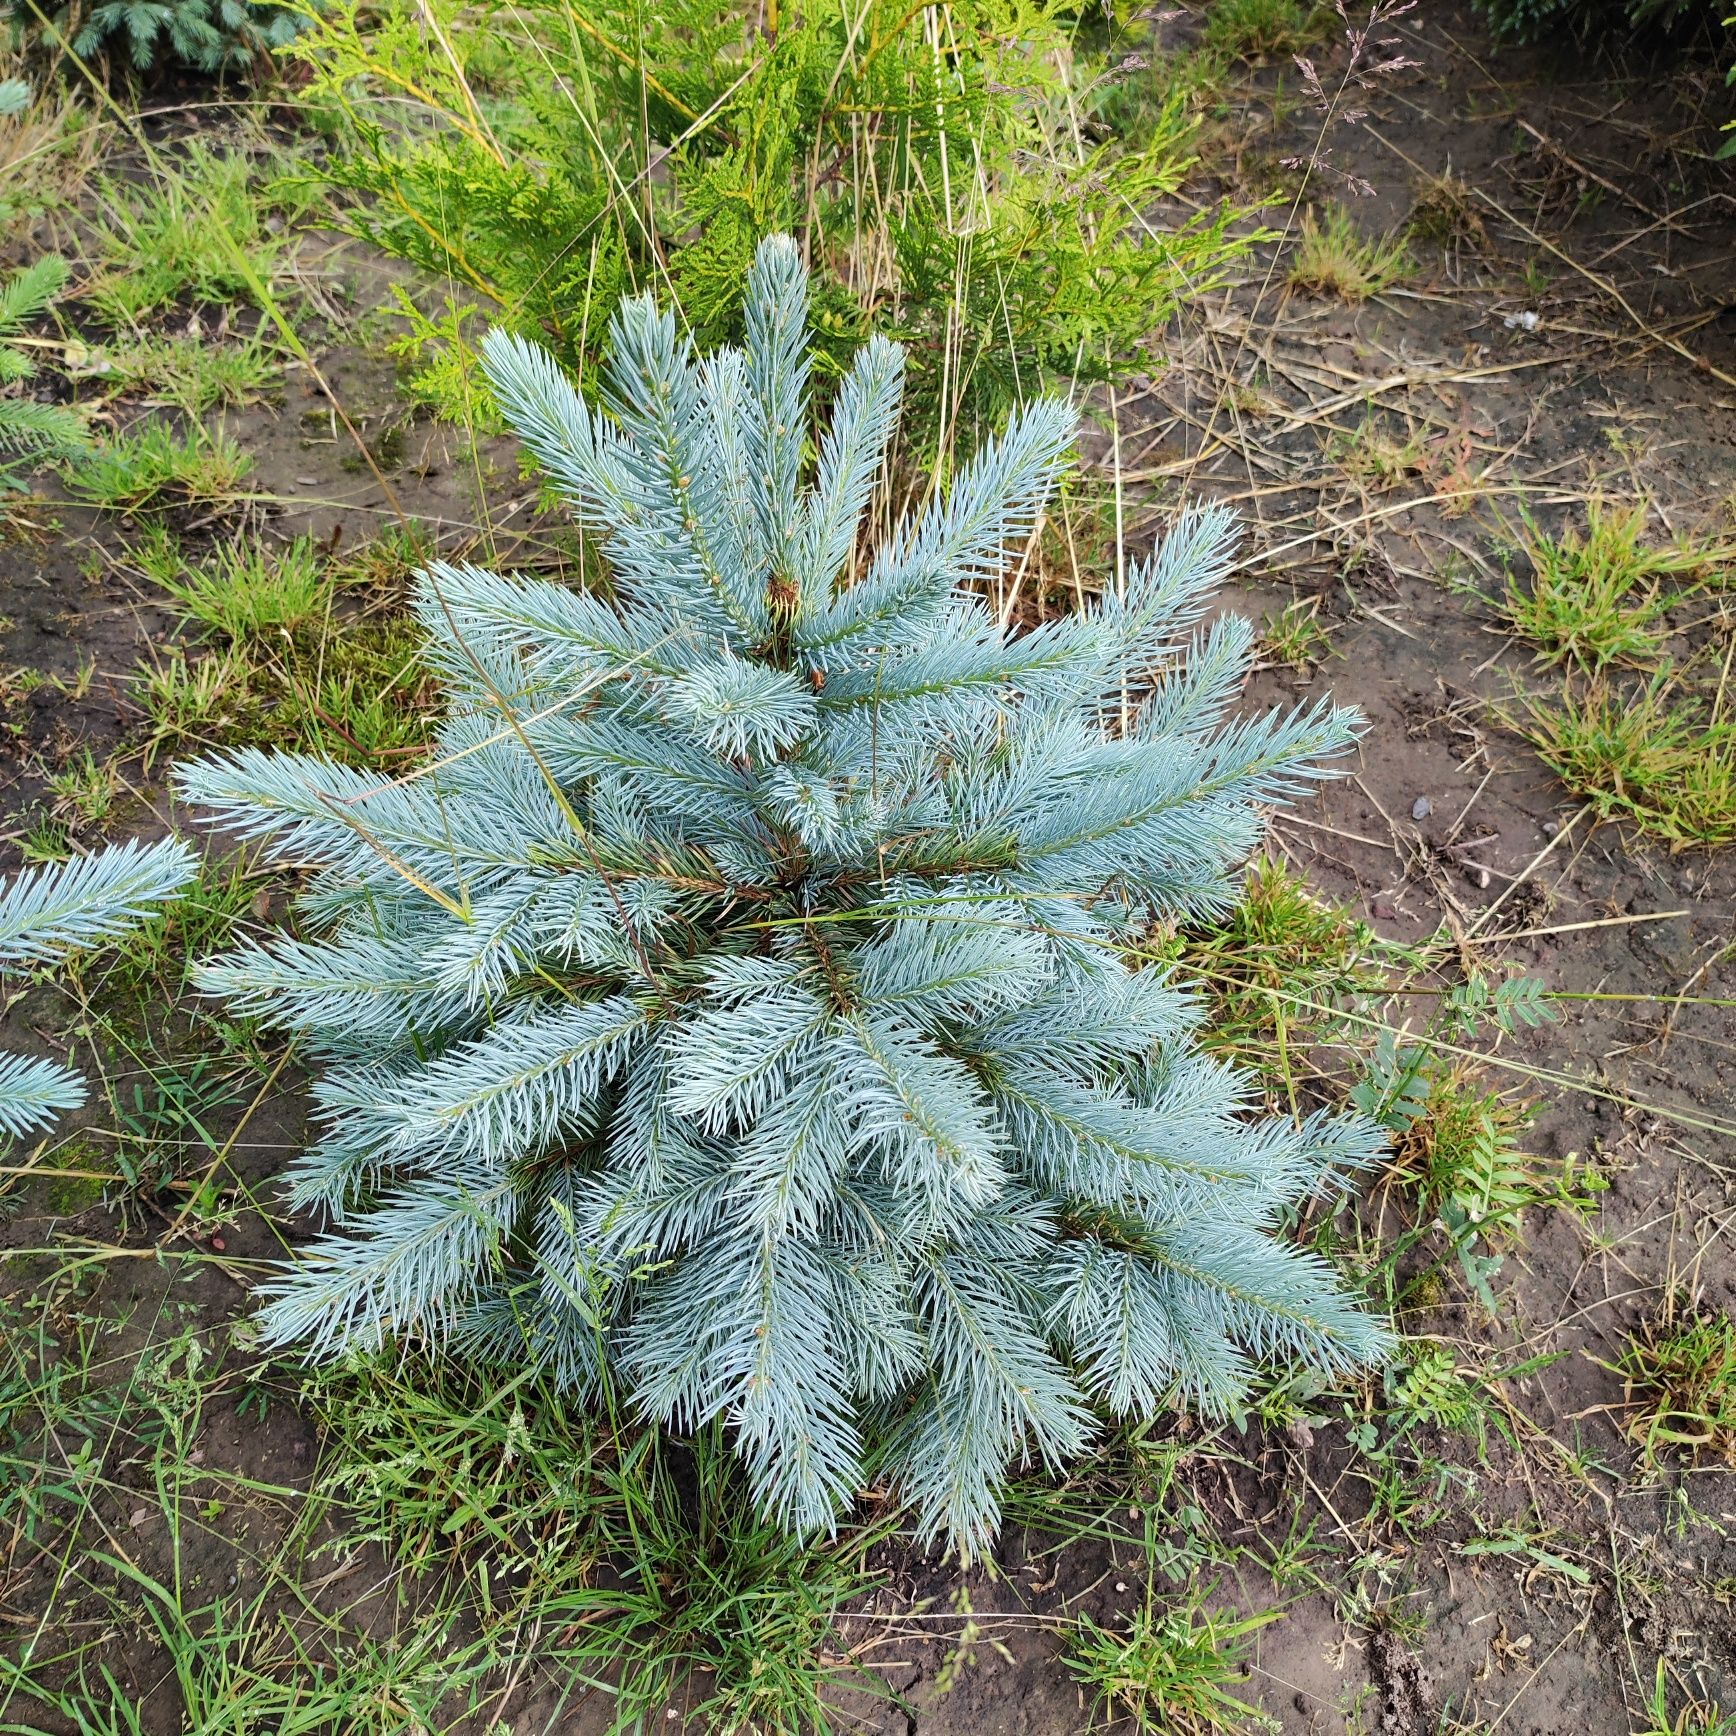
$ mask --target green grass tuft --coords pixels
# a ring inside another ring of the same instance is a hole
[[[357,1540],[373,1540],[418,1575],[470,1578],[478,1560],[490,1564],[484,1619],[502,1639],[532,1621],[544,1636],[545,1662],[605,1686],[613,1705],[612,1731],[637,1731],[679,1704],[691,1730],[795,1733],[828,1726],[824,1695],[835,1682],[878,1688],[836,1645],[832,1623],[842,1608],[876,1584],[866,1551],[890,1533],[890,1520],[808,1545],[755,1518],[720,1428],[703,1430],[689,1449],[667,1446],[655,1431],[625,1424],[606,1393],[599,1402],[569,1403],[522,1373],[512,1379],[382,1360],[315,1377],[306,1394],[328,1440],[319,1489]]]
[[[233,642],[242,643],[311,627],[328,616],[333,603],[334,577],[308,538],[279,547],[243,540],[218,546],[198,568],[177,564],[180,570],[153,577],[185,616]]]
[[[1075,1679],[1094,1694],[1096,1715],[1104,1723],[1158,1736],[1231,1736],[1265,1722],[1259,1710],[1231,1690],[1246,1680],[1252,1636],[1281,1615],[1275,1608],[1249,1616],[1207,1605],[1213,1588],[1190,1591],[1166,1608],[1150,1592],[1122,1630],[1110,1630],[1084,1614],[1068,1643],[1067,1664]]]
[[[339,561],[323,556],[304,538],[285,545],[240,542],[219,546],[197,565],[188,564],[171,538],[162,532],[134,550],[140,567],[174,604],[189,631],[187,642],[164,646],[137,670],[138,695],[152,726],[146,756],[188,745],[286,745],[354,762],[400,768],[425,748],[433,715],[433,688],[420,659],[421,633],[396,605],[408,567],[420,557],[420,544],[401,538],[382,539]]]
[[[1531,571],[1528,586],[1510,576],[1496,607],[1513,630],[1537,648],[1540,663],[1571,662],[1596,674],[1614,663],[1653,663],[1662,653],[1665,637],[1659,619],[1689,593],[1660,587],[1665,576],[1700,574],[1715,558],[1714,552],[1680,538],[1671,549],[1652,548],[1644,542],[1645,507],[1615,508],[1592,501],[1584,534],[1571,527],[1559,536],[1548,536],[1524,510],[1518,545]]]
[[[1569,686],[1554,697],[1530,699],[1517,725],[1544,761],[1575,794],[1590,802],[1600,819],[1629,821],[1678,850],[1736,844],[1736,722],[1714,698],[1710,704],[1679,686],[1666,669],[1637,691],[1598,684],[1582,691]]]
[[[1309,599],[1295,598],[1267,618],[1261,632],[1262,655],[1299,672],[1306,672],[1328,655],[1332,648],[1330,635],[1319,620],[1320,600],[1314,597]]]
[[[1252,61],[1291,55],[1319,40],[1329,26],[1330,12],[1302,0],[1214,0],[1207,10],[1204,37],[1207,47],[1220,53]]]
[[[83,299],[104,319],[121,328],[134,328],[147,317],[177,305],[253,304],[258,281],[270,282],[293,238],[287,227],[277,231],[267,223],[271,212],[249,157],[239,152],[219,152],[197,141],[180,157],[157,156],[144,179],[106,179],[97,188],[100,207],[92,235],[100,265]]]
[[[1292,287],[1308,293],[1334,296],[1346,302],[1359,303],[1373,298],[1416,271],[1415,263],[1401,236],[1365,237],[1345,209],[1331,205],[1322,216],[1311,210],[1304,214],[1286,279]]]
[[[1616,1365],[1625,1378],[1632,1407],[1628,1429],[1650,1465],[1669,1455],[1720,1460],[1736,1469],[1736,1322],[1727,1313],[1696,1318],[1684,1324],[1666,1323],[1631,1340]]]
[[[144,334],[135,341],[108,351],[102,358],[104,376],[126,393],[143,395],[147,403],[159,403],[194,416],[219,408],[234,407],[255,402],[272,392],[281,373],[281,358],[274,348],[256,335],[239,343],[213,342],[201,336]]]
[[[112,512],[135,512],[179,506],[212,505],[231,497],[252,468],[252,458],[224,432],[209,433],[196,425],[183,434],[166,422],[153,420],[137,424],[105,443],[80,464],[68,481],[77,499]]]

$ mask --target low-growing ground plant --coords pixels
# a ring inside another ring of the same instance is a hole
[[[252,458],[224,431],[209,432],[195,422],[183,432],[167,421],[150,418],[137,423],[94,448],[69,478],[74,495],[94,506],[114,512],[158,511],[173,506],[217,503],[232,496],[252,468]]]
[[[1726,1314],[1712,1314],[1685,1320],[1668,1320],[1632,1339],[1616,1365],[1627,1381],[1632,1407],[1628,1429],[1650,1465],[1669,1460],[1719,1459],[1736,1468],[1736,1321]]]
[[[1066,1657],[1071,1673],[1095,1698],[1093,1727],[1126,1728],[1153,1736],[1228,1736],[1265,1727],[1265,1717],[1234,1690],[1245,1682],[1254,1634],[1281,1616],[1276,1608],[1249,1616],[1210,1606],[1215,1587],[1190,1587],[1182,1597],[1166,1601],[1150,1588],[1124,1627],[1107,1628],[1085,1614],[1069,1640]]]
[[[293,632],[322,620],[332,608],[333,584],[327,565],[309,539],[301,538],[280,547],[242,540],[216,546],[197,566],[188,566],[171,546],[161,569],[151,575],[187,618],[236,642]]]
[[[1263,628],[1261,642],[1264,653],[1273,660],[1298,671],[1308,670],[1332,652],[1331,635],[1320,621],[1320,605],[1318,597],[1306,599],[1296,598],[1268,617]]]
[[[1647,680],[1620,686],[1599,682],[1566,685],[1559,693],[1530,698],[1517,725],[1541,757],[1571,791],[1590,802],[1600,818],[1629,821],[1678,850],[1736,843],[1736,721],[1717,702],[1683,686],[1668,669]]]
[[[1372,410],[1353,431],[1333,437],[1328,446],[1329,454],[1348,476],[1367,487],[1383,490],[1399,487],[1428,468],[1431,456],[1423,437],[1413,428],[1401,432]]]
[[[146,403],[159,403],[179,410],[189,416],[200,416],[210,410],[252,403],[271,394],[281,375],[282,359],[276,349],[256,335],[238,343],[213,342],[206,333],[165,336],[145,333],[100,352],[101,376],[128,392],[140,394]]]
[[[97,824],[107,819],[121,787],[119,771],[112,761],[98,758],[88,745],[72,751],[53,769],[44,766],[44,786],[50,798],[52,816],[72,831],[84,826]]]
[[[1401,236],[1367,237],[1347,210],[1334,204],[1321,213],[1312,208],[1304,213],[1286,277],[1292,287],[1312,294],[1329,295],[1354,303],[1371,299],[1412,273],[1416,266]]]
[[[1651,1693],[1645,1707],[1648,1722],[1642,1727],[1636,1727],[1634,1736],[1736,1736],[1736,1714],[1725,1714],[1717,1703],[1690,1697],[1671,1707],[1679,1697],[1672,1695],[1666,1662],[1661,1658],[1657,1664]]]
[[[1676,849],[1719,846],[1736,838],[1736,724],[1728,705],[1729,666],[1715,639],[1679,659],[1673,639],[1684,605],[1726,608],[1718,593],[1728,550],[1709,538],[1678,535],[1662,547],[1646,535],[1644,505],[1622,509],[1593,500],[1583,533],[1572,526],[1553,536],[1524,514],[1516,544],[1531,572],[1524,583],[1509,575],[1503,595],[1487,599],[1510,628],[1536,651],[1536,663],[1561,670],[1558,684],[1526,695],[1521,709],[1503,716],[1529,740],[1545,763],[1602,818],[1628,821]]]
[[[216,546],[196,562],[188,562],[174,537],[159,525],[134,551],[139,567],[180,612],[183,632],[136,671],[137,693],[151,724],[147,759],[167,746],[267,743],[290,739],[338,759],[401,764],[421,754],[435,694],[420,654],[421,636],[399,607],[412,541],[380,540],[341,560],[320,552],[305,538],[282,545],[242,540]]]
[[[1379,1149],[1375,1128],[1352,1115],[1250,1120],[1248,1083],[1197,1047],[1198,1006],[1168,975],[1124,956],[1155,921],[1227,910],[1266,805],[1301,793],[1354,738],[1354,718],[1319,702],[1286,715],[1222,723],[1254,650],[1252,629],[1228,619],[1181,643],[1229,561],[1233,527],[1222,511],[1192,513],[1091,610],[1007,637],[974,589],[1029,539],[1073,439],[1066,406],[1037,401],[876,545],[859,542],[900,405],[903,354],[877,339],[847,369],[808,485],[809,281],[789,240],[760,248],[747,297],[747,347],[699,357],[649,300],[626,302],[613,325],[605,411],[590,411],[547,353],[502,334],[484,352],[500,410],[608,553],[608,589],[583,589],[436,563],[415,600],[449,707],[427,765],[398,779],[304,755],[242,750],[181,768],[182,792],[279,858],[317,867],[299,903],[307,935],[249,944],[202,967],[202,985],[297,1031],[320,1062],[321,1138],[293,1163],[294,1198],[337,1223],[275,1286],[263,1329],[322,1358],[407,1341],[540,1365],[580,1394],[612,1382],[650,1419],[698,1431],[724,1420],[763,1513],[799,1531],[830,1527],[872,1471],[914,1505],[920,1533],[978,1551],[993,1532],[1005,1473],[1028,1453],[1059,1465],[1093,1438],[1097,1411],[1149,1417],[1175,1397],[1223,1411],[1268,1357],[1347,1371],[1381,1357],[1388,1341],[1321,1260],[1275,1237],[1279,1213]]]
[[[1419,188],[1406,227],[1406,233],[1412,240],[1446,249],[1468,248],[1481,251],[1489,241],[1487,225],[1472,188],[1466,181],[1449,171],[1438,176],[1428,177]]]
[[[287,231],[270,223],[274,200],[266,196],[254,160],[240,149],[217,150],[197,140],[183,152],[154,154],[142,176],[107,178],[97,185],[98,208],[91,239],[99,263],[83,299],[105,319],[124,330],[179,304],[227,306],[259,302],[261,286],[269,284],[292,239]]]
[[[1526,1213],[1549,1207],[1591,1212],[1608,1183],[1597,1172],[1573,1161],[1553,1163],[1526,1151],[1520,1143],[1533,1118],[1536,1106],[1487,1085],[1473,1064],[1459,1063],[1432,1073],[1416,1116],[1408,1120],[1397,1137],[1389,1178],[1410,1193],[1424,1217],[1438,1224],[1467,1277],[1487,1302],[1492,1299],[1487,1281],[1520,1235]]]
[[[1293,55],[1323,34],[1331,15],[1326,7],[1303,0],[1216,0],[1206,9],[1204,37],[1207,46],[1221,53],[1252,60]]]
[[[643,1729],[677,1699],[695,1728],[746,1732],[824,1730],[828,1691],[839,1684],[883,1693],[878,1678],[839,1651],[834,1623],[842,1609],[881,1582],[869,1552],[891,1534],[895,1517],[887,1512],[835,1538],[803,1543],[752,1511],[720,1423],[682,1447],[629,1420],[624,1396],[606,1389],[579,1403],[527,1369],[502,1382],[493,1372],[428,1371],[381,1357],[318,1372],[304,1392],[330,1443],[316,1492],[357,1539],[380,1542],[424,1579],[445,1575],[453,1589],[464,1586],[479,1555],[490,1559],[495,1606],[482,1615],[498,1646],[517,1622],[539,1620],[551,1637],[548,1661],[569,1681],[609,1681],[616,1731]]]
[[[1339,1007],[1368,999],[1379,1004],[1388,972],[1370,957],[1375,938],[1372,930],[1348,911],[1324,904],[1301,877],[1280,860],[1263,857],[1250,866],[1235,907],[1177,939],[1170,949],[1186,979],[1196,981],[1210,1002],[1202,1042],[1238,1065],[1258,1071],[1291,1102],[1296,1101],[1296,1073],[1303,1053],[1344,1028],[1336,1015]]]
[[[1683,602],[1694,586],[1665,588],[1662,581],[1705,573],[1716,557],[1714,550],[1680,538],[1671,547],[1654,547],[1644,535],[1647,512],[1643,504],[1624,509],[1593,500],[1584,533],[1571,526],[1555,537],[1542,530],[1528,511],[1522,510],[1518,549],[1530,572],[1524,584],[1510,574],[1497,607],[1514,630],[1537,648],[1540,663],[1571,662],[1595,673],[1614,663],[1653,664],[1662,653],[1666,633],[1660,617]]]

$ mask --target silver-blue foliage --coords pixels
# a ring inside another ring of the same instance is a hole
[[[868,550],[861,535],[898,412],[902,354],[875,340],[845,378],[810,468],[805,277],[791,243],[769,241],[754,266],[745,349],[696,358],[671,316],[640,300],[618,316],[605,410],[593,414],[544,352],[501,334],[485,345],[492,388],[525,444],[609,555],[606,594],[440,563],[421,576],[418,606],[451,706],[430,761],[402,778],[377,777],[300,754],[240,751],[182,769],[182,790],[284,862],[306,868],[306,937],[250,945],[204,967],[204,984],[297,1031],[321,1060],[322,1138],[294,1163],[294,1198],[334,1225],[275,1286],[265,1328],[322,1356],[409,1339],[540,1359],[579,1389],[610,1371],[651,1418],[685,1428],[726,1416],[760,1502],[794,1527],[827,1527],[871,1474],[907,1493],[927,1534],[979,1549],[997,1524],[997,1490],[1012,1465],[1078,1455],[1105,1414],[1147,1414],[1176,1399],[1224,1408],[1268,1357],[1342,1369],[1380,1355],[1385,1341],[1319,1259],[1272,1237],[1282,1212],[1375,1147],[1356,1119],[1259,1120],[1244,1080],[1194,1047],[1195,1002],[1128,954],[1152,921],[1226,910],[1267,805],[1298,794],[1353,737],[1354,718],[1326,705],[1224,725],[1250,659],[1243,623],[1198,624],[1232,554],[1233,523],[1222,510],[1193,511],[1099,606],[1022,634],[1004,632],[976,589],[1030,536],[1069,453],[1074,419],[1060,402],[1032,403],[939,494]]]
[[[115,938],[153,913],[192,879],[198,859],[185,843],[171,838],[148,846],[135,841],[88,856],[26,869],[0,892],[0,972],[45,965],[68,952]],[[49,1125],[60,1113],[79,1107],[86,1098],[80,1075],[61,1061],[0,1052],[0,1143]]]

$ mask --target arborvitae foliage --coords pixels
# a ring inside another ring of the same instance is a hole
[[[193,876],[197,858],[177,839],[146,847],[131,843],[91,856],[25,870],[0,892],[0,971],[17,971],[47,964],[66,953],[119,936],[180,890]],[[59,1113],[79,1107],[86,1095],[80,1075],[59,1061],[0,1052],[0,1148],[14,1138],[50,1124]]]
[[[833,373],[872,331],[909,343],[908,413],[919,449],[961,446],[1051,379],[1092,380],[1153,365],[1143,346],[1185,293],[1199,293],[1249,241],[1230,237],[1224,212],[1189,221],[1153,215],[1188,169],[1191,123],[1178,101],[1157,101],[1139,139],[1113,138],[1093,114],[1118,82],[1146,75],[1123,41],[1106,57],[1086,53],[1075,8],[1045,0],[963,0],[945,7],[909,7],[900,0],[794,0],[766,9],[713,0],[527,0],[499,30],[474,30],[456,0],[339,0],[301,43],[316,93],[340,122],[321,172],[357,197],[348,219],[373,243],[447,284],[455,314],[415,324],[423,391],[450,414],[466,413],[465,308],[550,344],[563,362],[589,372],[619,300],[641,288],[671,289],[701,343],[739,336],[742,286],[759,240],[792,231],[815,269],[815,336]]]
[[[1074,420],[1063,403],[1036,401],[872,552],[858,538],[898,412],[905,359],[888,341],[867,344],[844,379],[808,481],[806,278],[789,240],[761,247],[748,293],[747,346],[697,359],[669,314],[631,300],[614,321],[606,413],[589,411],[550,356],[512,336],[485,345],[490,379],[506,417],[609,555],[609,593],[437,564],[422,577],[418,604],[451,707],[430,762],[394,780],[300,755],[243,750],[182,769],[184,793],[312,876],[300,900],[309,935],[254,943],[203,967],[203,986],[294,1029],[325,1067],[316,1089],[325,1133],[293,1166],[294,1198],[338,1222],[276,1286],[265,1331],[324,1357],[404,1338],[542,1360],[580,1389],[610,1372],[649,1417],[685,1428],[726,1416],[763,1507],[795,1527],[826,1526],[872,1471],[914,1501],[924,1532],[978,1548],[995,1527],[999,1482],[1031,1453],[1057,1466],[1085,1448],[1102,1413],[1143,1416],[1179,1400],[1221,1411],[1266,1357],[1340,1369],[1377,1355],[1384,1341],[1317,1258],[1272,1239],[1279,1214],[1374,1146],[1369,1124],[1320,1114],[1301,1124],[1251,1118],[1248,1082],[1194,1047],[1195,1004],[1136,954],[1150,924],[1230,908],[1236,867],[1261,835],[1260,806],[1299,791],[1352,736],[1352,717],[1321,702],[1287,716],[1221,722],[1250,663],[1249,627],[1226,619],[1180,643],[1229,561],[1229,517],[1193,512],[1094,609],[1009,636],[972,588],[1023,546],[1069,453]]]

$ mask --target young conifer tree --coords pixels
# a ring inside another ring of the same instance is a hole
[[[810,471],[805,274],[791,242],[765,243],[751,275],[745,347],[695,357],[672,316],[639,299],[616,318],[605,410],[592,413],[544,352],[498,334],[485,348],[492,389],[527,448],[607,549],[612,585],[587,590],[442,563],[421,577],[418,607],[451,707],[429,762],[393,779],[303,755],[244,749],[182,769],[184,793],[312,875],[300,900],[309,936],[251,943],[203,968],[203,985],[295,1030],[325,1067],[316,1089],[324,1134],[294,1165],[294,1199],[336,1223],[278,1283],[264,1317],[268,1338],[326,1356],[408,1339],[538,1359],[578,1390],[618,1381],[648,1417],[687,1429],[724,1416],[760,1503],[794,1528],[827,1527],[872,1473],[912,1500],[925,1533],[975,1550],[993,1533],[1004,1474],[1033,1453],[1058,1466],[1083,1450],[1102,1416],[1232,1403],[1261,1358],[1342,1368],[1377,1357],[1386,1341],[1319,1261],[1269,1233],[1283,1209],[1374,1149],[1374,1131],[1349,1118],[1255,1119],[1249,1082],[1196,1048],[1197,1002],[1133,954],[1150,923],[1226,910],[1267,804],[1297,793],[1354,734],[1351,715],[1325,706],[1225,724],[1250,658],[1247,624],[1225,619],[1179,643],[1228,565],[1233,526],[1221,510],[1192,512],[1094,608],[1009,635],[979,590],[1026,543],[1070,450],[1074,418],[1061,402],[1036,402],[870,552],[858,540],[900,408],[901,350],[870,341],[841,383]]]

